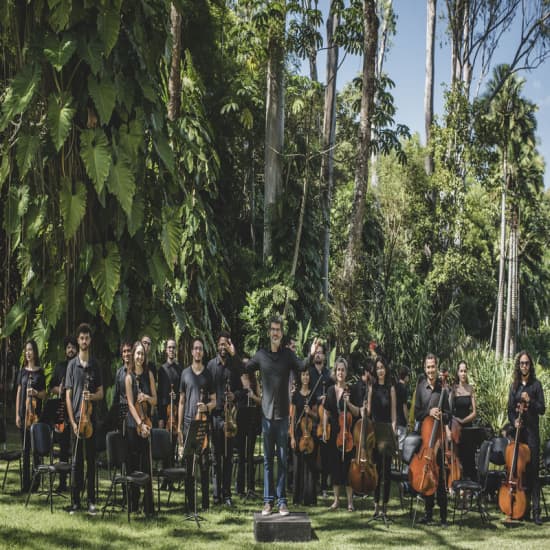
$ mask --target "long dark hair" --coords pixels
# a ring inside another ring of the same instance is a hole
[[[378,376],[376,371],[378,362],[383,365],[385,371],[384,386],[389,387],[392,385],[391,372],[387,363],[382,356],[377,356],[374,362],[375,363],[374,380],[375,384],[379,385]]]
[[[528,351],[522,350],[515,356],[513,387],[516,391],[521,382],[522,375],[520,369],[520,359],[524,354],[528,357],[530,364],[529,374],[528,379],[528,384],[530,384],[536,379],[534,362],[531,356]]]
[[[25,355],[25,351],[26,347],[30,344],[32,348],[33,352],[33,355],[34,363],[36,367],[40,367],[40,361],[38,349],[36,341],[33,339],[29,339],[25,342],[24,347],[23,367],[24,369],[27,365],[27,361]]]

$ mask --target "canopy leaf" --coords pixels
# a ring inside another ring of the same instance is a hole
[[[0,328],[0,337],[5,338],[9,337],[17,329],[24,324],[27,314],[26,307],[27,309],[27,300],[25,297],[21,297],[11,308],[6,317],[5,326]]]
[[[41,73],[40,67],[32,64],[29,64],[24,66],[14,79],[11,85],[7,90],[2,106],[2,113],[0,119],[0,131],[4,130],[9,122],[16,116],[24,112],[31,101],[38,87],[40,81]]]
[[[90,272],[92,284],[103,307],[110,312],[112,307],[115,294],[119,287],[120,279],[121,260],[119,251],[116,243],[109,241],[104,246],[98,245],[94,245],[94,257]]]
[[[69,61],[76,49],[77,45],[76,41],[72,38],[66,38],[62,41],[58,40],[56,36],[50,33],[45,40],[44,51],[45,56],[55,69],[59,73],[65,64]]]
[[[44,306],[44,313],[49,324],[53,327],[55,327],[63,312],[66,300],[66,279],[64,269],[56,273],[53,278],[46,283],[43,293],[42,302]]]
[[[87,197],[86,188],[82,182],[76,182],[75,187],[75,194],[72,193],[71,184],[70,180],[64,178],[60,191],[60,209],[63,220],[64,232],[64,236],[67,241],[73,238],[84,216],[86,209]]]
[[[108,4],[101,8],[97,19],[97,25],[98,31],[105,48],[105,53],[108,57],[117,41],[120,29],[120,10],[122,0],[112,0],[103,4]]]
[[[90,94],[97,109],[102,126],[108,124],[114,108],[116,99],[116,88],[114,83],[112,80],[105,76],[99,81],[91,73],[88,77],[88,89]]]
[[[19,171],[20,180],[24,178],[33,163],[40,145],[40,139],[38,135],[23,133],[17,140],[16,159]]]
[[[63,145],[70,131],[72,120],[76,111],[72,106],[72,98],[63,94],[61,95],[51,94],[49,100],[47,118],[50,134],[56,150],[59,151]]]
[[[165,207],[163,211],[163,221],[161,235],[161,247],[168,266],[173,270],[181,245],[183,230],[180,221],[177,216],[177,210],[173,208]]]
[[[108,177],[112,160],[106,135],[101,129],[96,128],[82,131],[80,140],[81,146],[80,154],[86,168],[86,172],[92,181],[98,195],[102,193],[107,177]]]
[[[122,208],[129,218],[132,213],[132,204],[136,188],[134,176],[130,168],[129,163],[125,157],[121,156],[116,163],[112,163],[107,185],[109,191],[116,196]]]

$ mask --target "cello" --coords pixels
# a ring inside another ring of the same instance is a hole
[[[371,492],[376,488],[378,481],[378,474],[376,466],[373,460],[373,453],[375,442],[375,436],[372,423],[367,417],[366,399],[362,408],[362,417],[356,422],[353,432],[353,437],[356,448],[356,456],[351,460],[349,471],[349,477],[350,485],[356,493],[365,494]]]
[[[422,422],[421,432],[422,444],[420,450],[412,459],[409,466],[409,480],[412,487],[416,492],[426,496],[431,496],[436,492],[439,476],[439,467],[437,463],[437,453],[442,443],[443,438],[443,434],[440,428],[441,420],[427,415]],[[445,391],[442,387],[438,407],[441,412]]]
[[[507,521],[523,519],[527,508],[527,499],[524,484],[524,477],[526,466],[530,461],[531,455],[528,445],[519,442],[519,434],[522,420],[522,416],[527,407],[527,403],[522,400],[518,405],[518,427],[517,427],[514,441],[509,443],[505,451],[506,467],[507,475],[499,490],[498,500],[500,509],[507,517]]]

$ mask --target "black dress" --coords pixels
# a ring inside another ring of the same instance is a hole
[[[381,385],[376,382],[372,386],[371,409],[371,414],[372,420],[376,423],[382,423],[391,425],[391,386],[385,385]],[[383,502],[387,503],[389,499],[391,484],[390,480],[391,466],[391,456],[383,456],[375,447],[374,454],[374,459],[376,464],[378,475],[378,482],[375,491],[374,499],[377,504],[380,498],[380,491],[382,484],[384,487]]]
[[[467,432],[462,431],[461,438],[458,447],[458,454],[462,467],[462,477],[465,479],[475,480],[476,476],[475,457],[475,448]],[[472,411],[472,395],[453,395],[452,406],[452,416],[461,420],[467,417]],[[472,426],[471,422],[466,424],[462,424],[462,428],[468,428]]]
[[[325,409],[330,413],[331,435],[329,442],[329,446],[331,458],[331,472],[333,484],[340,486],[340,485],[349,486],[349,482],[348,477],[350,464],[354,453],[353,449],[342,456],[342,448],[336,445],[337,438],[339,431],[339,415],[344,409],[344,400],[342,396],[337,402],[336,395],[336,386],[331,386],[327,391],[327,396],[325,402]]]
[[[293,461],[294,483],[293,504],[315,505],[317,500],[316,490],[315,467],[316,447],[313,453],[307,454],[300,451],[298,447],[302,432],[299,422],[295,426],[294,431],[296,446],[293,452]],[[291,399],[295,407],[295,423],[302,417],[302,413],[310,395],[304,396],[300,392],[296,392]],[[314,396],[309,403],[310,408],[313,408],[316,404]]]

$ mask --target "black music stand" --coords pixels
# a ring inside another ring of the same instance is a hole
[[[382,456],[382,472],[379,472],[379,476],[382,475],[382,478],[380,490],[383,496],[385,488],[385,484],[390,482],[390,479],[386,480],[384,476],[386,461],[391,460],[397,449],[396,438],[392,425],[390,423],[376,422],[374,424],[374,429],[377,453]],[[367,523],[374,521],[383,521],[385,526],[389,528],[389,523],[394,521],[387,516],[385,509],[383,504],[382,512],[370,519]]]
[[[194,500],[194,508],[193,512],[187,515],[185,519],[187,521],[195,521],[200,528],[200,522],[206,520],[197,513],[197,491],[196,468],[197,459],[201,454],[204,441],[207,434],[208,426],[208,420],[192,420],[189,425],[183,449],[183,457],[193,456],[192,469]]]

